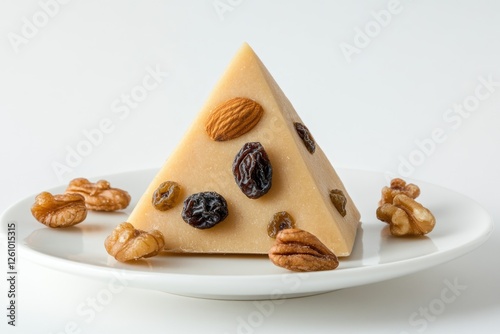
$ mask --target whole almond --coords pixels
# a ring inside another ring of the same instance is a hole
[[[235,97],[222,103],[212,110],[208,118],[206,125],[206,130],[211,139],[218,141],[224,141],[236,138],[250,131],[259,121],[262,116],[264,110],[260,104],[250,99],[241,97]]]

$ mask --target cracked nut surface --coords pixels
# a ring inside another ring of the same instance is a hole
[[[97,211],[114,211],[124,209],[129,205],[131,198],[127,191],[116,188],[111,188],[110,183],[104,180],[99,180],[95,184],[84,178],[77,178],[70,181],[65,193],[76,193],[80,194],[85,198],[85,202],[87,209]]]
[[[394,197],[399,194],[404,194],[413,199],[416,199],[420,194],[420,190],[418,186],[412,183],[408,184],[403,180],[399,178],[393,178],[390,183],[390,187],[385,186],[382,190],[382,196],[379,202],[379,206],[384,205],[382,204],[388,203],[392,204]]]
[[[69,194],[53,195],[48,192],[43,192],[36,196],[35,201],[31,208],[32,215],[40,222],[51,228],[72,226],[81,222],[87,217],[87,210],[83,196],[76,194]]]
[[[327,247],[314,235],[306,231],[299,229],[284,229],[277,234],[275,243],[269,251],[268,255],[271,261],[276,265],[289,270],[302,272],[313,271],[333,270],[338,267],[339,263],[338,259],[334,253]]]
[[[120,262],[125,262],[142,258],[146,258],[154,256],[163,250],[165,244],[162,232],[155,230],[148,232],[141,230],[135,229],[133,225],[127,222],[125,222],[117,226],[106,239],[104,244],[107,252]]]
[[[390,224],[390,231],[393,236],[419,236],[424,235],[432,231],[435,225],[436,220],[432,213],[426,208],[409,196],[403,194],[399,194],[394,197],[392,204],[386,203],[382,205],[377,209],[376,214],[378,219]]]

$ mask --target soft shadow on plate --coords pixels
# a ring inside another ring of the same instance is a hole
[[[422,182],[417,182],[425,191],[422,200],[436,216],[437,222],[435,230],[426,237],[411,240],[395,238],[388,235],[384,225],[374,218],[374,202],[379,197],[382,173],[351,170],[340,170],[344,183],[351,193],[363,217],[363,224],[358,230],[357,240],[350,257],[342,258],[339,266],[336,270],[303,274],[290,272],[275,266],[265,257],[242,256],[178,255],[172,256],[168,254],[140,261],[135,265],[120,264],[108,255],[104,247],[104,240],[115,227],[127,219],[129,210],[116,213],[89,213],[87,220],[76,226],[65,229],[50,229],[35,221],[30,212],[34,197],[26,198],[14,205],[1,216],[1,223],[4,227],[9,222],[17,222],[19,255],[44,266],[72,274],[86,276],[106,281],[118,279],[134,287],[193,297],[234,300],[272,299],[277,295],[282,298],[310,295],[387,280],[416,272],[449,261],[478,247],[490,236],[493,224],[489,215],[475,202],[464,196],[438,186]],[[155,174],[153,170],[140,170],[103,177],[127,190],[134,199],[140,197],[148,180]],[[0,232],[5,234],[7,229],[3,228]],[[58,193],[60,187],[53,192]]]
[[[438,249],[430,237],[426,236],[400,237],[393,236],[390,232],[389,224],[381,228],[380,237],[379,264],[401,261],[410,258],[414,258],[430,254],[436,252]]]

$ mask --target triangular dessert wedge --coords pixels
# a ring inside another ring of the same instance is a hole
[[[323,152],[310,135],[291,104],[260,60],[248,45],[244,44],[238,52],[180,143],[154,178],[134,209],[128,221],[137,228],[144,230],[159,229],[165,237],[165,250],[173,252],[258,254],[266,254],[275,240],[268,233],[268,225],[279,212],[287,212],[294,222],[295,227],[309,232],[315,235],[338,256],[347,256],[351,253],[360,219],[360,215],[339,177]],[[174,182],[180,187],[176,191],[169,182],[155,194],[159,185],[167,181]],[[157,197],[153,205],[153,194]],[[222,208],[224,199],[226,208]]]

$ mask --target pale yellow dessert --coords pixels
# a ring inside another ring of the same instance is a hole
[[[296,128],[301,129],[302,121],[271,75],[249,45],[243,44],[182,140],[152,181],[134,209],[128,220],[134,227],[144,230],[158,229],[163,234],[165,241],[165,250],[173,252],[214,253],[267,254],[275,240],[268,233],[268,225],[276,213],[286,211],[295,223],[294,227],[307,231],[315,235],[338,256],[347,256],[351,253],[360,219],[360,215],[342,182],[320,147],[316,144],[315,151],[307,147]],[[249,198],[241,189],[233,174],[233,164],[238,153],[246,143],[259,143],[265,151],[272,167],[272,180],[270,188],[260,192],[259,198]],[[191,226],[183,218],[184,201],[190,196],[202,192],[215,192],[224,198],[227,204],[227,216],[212,227],[202,229]],[[179,187],[169,198],[170,204],[160,210],[153,205],[152,196],[159,185],[166,181],[175,182]],[[345,208],[339,203],[333,204],[330,193],[334,189],[334,202],[345,200]]]

